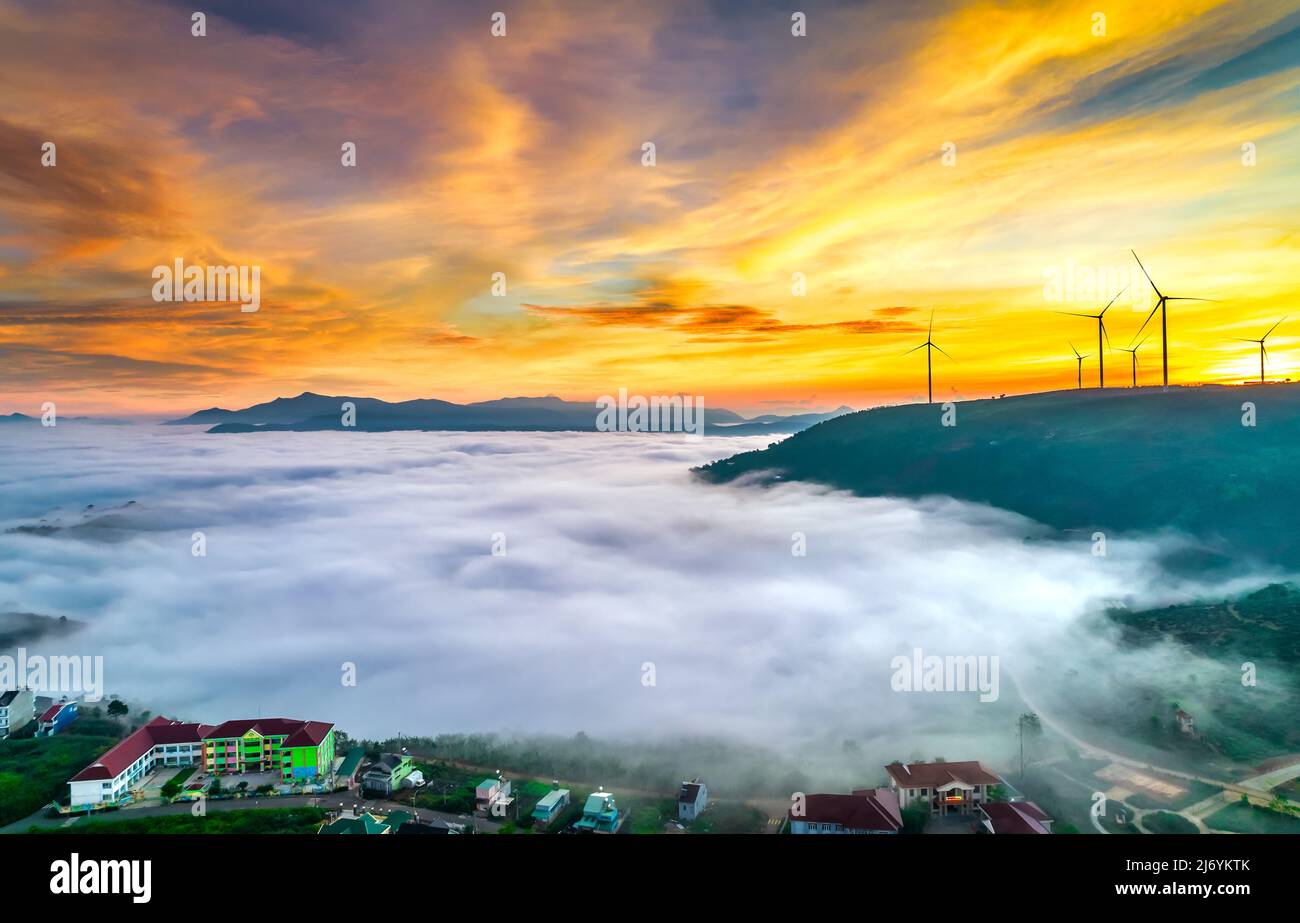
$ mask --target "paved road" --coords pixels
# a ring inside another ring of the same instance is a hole
[[[1222,788],[1227,793],[1245,795],[1252,803],[1264,805],[1270,802],[1273,797],[1268,788],[1300,775],[1300,763],[1278,769],[1236,783],[1158,766],[1127,757],[1083,740],[1062,726],[1055,718],[1045,713],[1026,696],[1016,677],[1012,675],[1011,680],[1021,701],[1033,712],[1038,715],[1041,723],[1078,748],[1081,754],[1104,758],[1123,765]],[[1219,794],[1181,810],[1161,809],[1179,815],[1193,823],[1201,833],[1220,833],[1207,827],[1203,819],[1204,813],[1210,802],[1218,800],[1220,806],[1226,802],[1225,794]],[[1134,815],[1133,819],[1140,831],[1147,832],[1140,820],[1148,813],[1158,813],[1124,804]],[[1101,828],[1094,817],[1094,826]]]

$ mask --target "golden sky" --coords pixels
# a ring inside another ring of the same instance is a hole
[[[1096,383],[1096,323],[1056,312],[1095,312],[1129,284],[1106,318],[1113,347],[1127,346],[1154,303],[1128,250],[1135,249],[1163,292],[1219,299],[1171,305],[1170,381],[1237,381],[1258,375],[1258,351],[1233,337],[1256,337],[1291,312],[1270,340],[1270,377],[1300,377],[1300,12],[1294,2],[1173,0],[1006,3],[805,3],[807,36],[791,36],[790,4],[739,2],[624,3],[234,2],[212,4],[205,37],[191,36],[192,3],[136,0],[112,4],[0,0],[0,414],[57,401],[61,413],[174,413],[215,405],[234,407],[300,391],[467,400],[548,393],[581,400],[613,392],[703,394],[708,405],[750,412],[859,406],[924,398],[923,333],[933,310],[936,340],[954,359],[935,358],[936,400],[1074,386],[1072,343],[1085,353],[1085,384]],[[154,302],[152,269],[180,258],[188,264],[260,265],[262,304]],[[1159,334],[1139,350],[1141,381],[1159,382]],[[1107,352],[1107,385],[1129,383],[1129,356]],[[342,142],[356,142],[357,166],[340,164]],[[507,13],[506,36],[491,36],[493,11]],[[56,143],[57,165],[41,166],[43,141]],[[655,143],[656,164],[642,165],[643,143]],[[491,294],[495,272],[505,273],[506,295]]]

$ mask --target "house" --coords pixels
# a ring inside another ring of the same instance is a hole
[[[553,789],[538,801],[531,814],[536,824],[544,827],[549,825],[560,815],[570,802],[570,793],[568,789],[559,788],[557,783],[553,783]]]
[[[803,803],[792,806],[788,815],[792,834],[838,834],[843,835],[898,834],[903,826],[899,799],[892,790],[886,788],[855,790],[850,794],[810,794],[805,796]]]
[[[1028,801],[981,804],[978,810],[982,823],[992,834],[1051,834],[1052,819],[1035,804]]]
[[[589,796],[584,805],[582,818],[574,823],[574,829],[580,832],[603,834],[617,833],[626,818],[626,814],[620,814],[613,795],[603,791],[599,791]]]
[[[678,820],[686,822],[692,822],[703,812],[708,800],[707,788],[701,779],[697,778],[691,781],[683,781],[680,788],[677,802]]]
[[[139,785],[144,776],[161,766],[200,765],[211,775],[251,772],[278,772],[283,782],[327,777],[333,762],[333,724],[277,718],[232,720],[218,726],[179,722],[159,715],[124,739],[69,781],[73,808],[117,803]]]
[[[403,823],[395,832],[400,835],[438,835],[461,834],[465,832],[463,826],[451,824],[434,818],[422,821],[417,818],[414,822]]]
[[[390,795],[401,787],[403,780],[414,771],[414,764],[410,755],[393,753],[384,753],[379,760],[369,766],[362,777],[362,786],[366,791],[385,795]]]
[[[360,767],[365,755],[365,750],[361,747],[352,747],[341,762],[339,767],[335,771],[335,779],[346,784],[350,788],[355,785],[360,774]]]
[[[12,733],[21,730],[35,718],[35,696],[31,689],[4,690],[0,695],[0,739],[8,738]]]
[[[39,724],[36,736],[52,736],[64,728],[78,717],[78,710],[76,702],[64,700],[64,701],[53,704],[40,715],[38,719]]]
[[[1001,784],[1002,780],[975,760],[966,762],[894,763],[884,767],[890,777],[890,788],[897,794],[901,810],[920,804],[928,806],[932,815],[942,816],[951,813],[970,814],[980,805],[988,802],[988,787]]]
[[[475,788],[475,811],[484,814],[492,814],[496,816],[504,816],[506,810],[513,801],[511,797],[511,781],[498,777],[489,777],[481,781]]]
[[[400,810],[381,815],[369,812],[355,814],[350,809],[334,820],[323,823],[317,834],[346,835],[380,835],[396,833],[412,819],[411,814]]]
[[[1195,734],[1193,718],[1189,713],[1180,708],[1175,711],[1175,716],[1179,729],[1183,734],[1191,736]]]

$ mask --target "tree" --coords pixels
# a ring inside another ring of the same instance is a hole
[[[1018,728],[1020,744],[1020,776],[1022,784],[1024,779],[1024,735],[1027,728],[1032,735],[1041,735],[1042,731],[1040,719],[1035,713],[1028,712],[1021,714],[1018,718]]]
[[[114,699],[107,705],[107,713],[111,716],[121,717],[127,715],[129,710],[127,704],[120,700]]]

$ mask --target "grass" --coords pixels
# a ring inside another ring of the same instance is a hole
[[[710,802],[703,815],[688,827],[691,833],[712,834],[752,834],[765,832],[767,825],[767,816],[765,812],[747,803],[731,801]]]
[[[1142,826],[1152,834],[1194,834],[1199,832],[1194,823],[1179,815],[1164,811],[1146,815],[1142,820]]]
[[[1204,822],[1212,829],[1240,833],[1296,834],[1300,832],[1300,818],[1285,815],[1264,808],[1235,801],[1207,817]]]
[[[163,785],[160,792],[161,796],[165,799],[169,799],[174,797],[180,793],[186,780],[196,772],[198,766],[185,766]]]
[[[618,799],[620,810],[626,809],[630,812],[625,824],[630,834],[657,834],[663,831],[664,824],[676,818],[676,800],[671,798],[628,797]]]
[[[483,773],[467,770],[442,762],[419,762],[416,767],[423,773],[426,785],[418,790],[414,805],[432,810],[458,814],[472,813],[474,807],[476,786],[484,777]]]
[[[110,737],[71,735],[62,735],[19,740],[0,740],[0,826],[20,820],[56,800],[66,802],[69,794],[67,780],[96,759],[117,741]]]

